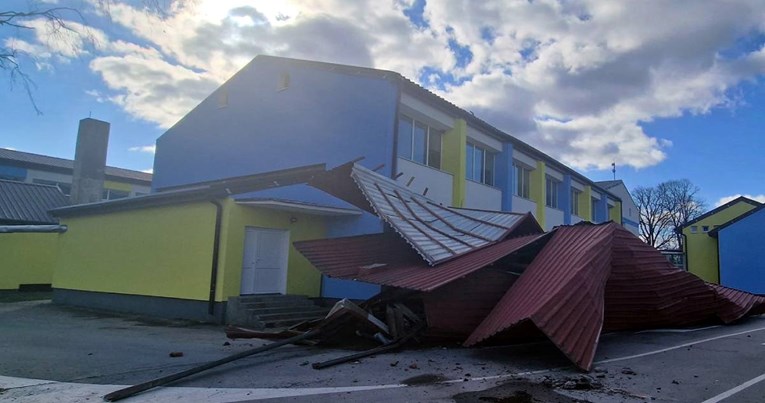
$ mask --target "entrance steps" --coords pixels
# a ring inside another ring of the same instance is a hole
[[[234,297],[230,297],[227,303],[226,324],[235,325],[259,330],[289,327],[304,321],[322,318],[329,312],[329,308],[317,306],[312,300],[305,296],[299,295],[263,294]]]

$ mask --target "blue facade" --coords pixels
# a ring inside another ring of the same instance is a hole
[[[512,211],[512,203],[515,186],[515,180],[513,166],[513,144],[508,142],[504,142],[502,152],[497,156],[496,163],[496,186],[500,188],[502,196],[502,203],[501,207],[503,211]]]
[[[564,225],[570,225],[572,216],[571,207],[571,197],[572,195],[571,188],[572,179],[570,174],[564,174],[563,179],[560,195],[560,206],[564,213]]]
[[[371,168],[386,164],[379,172],[389,177],[392,171],[394,138],[399,89],[397,84],[386,79],[363,73],[355,74],[278,58],[262,57],[256,58],[158,139],[154,167],[153,189],[321,163],[330,168],[361,157],[366,158],[359,163]],[[237,196],[241,198],[260,198],[288,200],[340,207],[350,207],[347,203],[306,185],[296,185]],[[361,216],[332,220],[328,232],[330,237],[382,232],[383,224],[376,216],[365,213]],[[379,292],[379,286],[339,280],[323,279],[322,296],[366,298]]]
[[[345,73],[268,57],[258,57],[177,123],[157,140],[153,187],[157,188],[276,170],[323,162],[332,167],[360,157],[367,158],[361,163],[369,167],[386,164],[381,173],[390,176],[393,154],[393,139],[398,92],[397,85],[383,78]],[[288,84],[285,88],[279,88],[286,75]]]
[[[725,286],[735,288],[753,293],[765,294],[765,260],[762,256],[762,241],[765,237],[765,209],[759,208],[758,210],[736,222],[719,230],[718,236],[720,283]]]

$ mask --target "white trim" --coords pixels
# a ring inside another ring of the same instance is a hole
[[[399,108],[399,113],[421,121],[437,129],[444,130],[450,130],[454,124],[454,118],[405,93],[402,93]]]
[[[345,208],[325,206],[311,205],[286,201],[274,200],[246,200],[244,201],[235,201],[238,205],[268,209],[292,212],[304,214],[324,216],[357,216],[362,214],[361,210]]]
[[[584,189],[585,185],[581,184],[578,182],[572,179],[571,183],[571,187],[581,192],[584,192]]]
[[[516,150],[513,150],[513,160],[519,162],[524,165],[525,165],[531,169],[536,169],[537,165],[537,161],[533,158]]]
[[[563,174],[559,172],[548,167],[547,166],[545,174],[549,176],[556,179],[558,181],[562,183],[564,179]]]
[[[468,141],[472,142],[478,145],[483,146],[497,153],[502,152],[502,142],[485,134],[470,126],[467,126],[467,133]]]

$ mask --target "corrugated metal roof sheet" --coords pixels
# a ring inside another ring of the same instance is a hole
[[[61,170],[65,170],[69,171],[73,170],[73,160],[54,157],[0,148],[0,160],[4,160],[13,163],[18,163],[25,166],[31,166],[46,167]],[[126,179],[143,182],[147,185],[151,184],[152,174],[121,168],[106,166],[104,175],[113,177]]]
[[[545,238],[546,234],[536,234],[507,239],[474,252],[460,256],[431,268],[396,234],[386,233],[340,238],[297,242],[293,245],[321,272],[331,277],[354,280],[421,291],[431,291],[489,265],[513,253],[521,250]]]
[[[13,181],[0,180],[0,222],[19,224],[54,224],[59,221],[48,214],[48,210],[68,205],[68,198],[55,186],[32,184]]]
[[[586,370],[591,367],[601,330],[640,329],[655,327],[691,325],[715,319],[728,323],[748,314],[765,312],[765,297],[754,295],[720,286],[708,284],[692,274],[675,268],[660,253],[617,224],[609,223],[600,225],[584,224],[556,229],[552,238],[491,312],[466,340],[465,345],[473,345],[512,331],[531,323],[542,332],[576,365]]]
[[[487,317],[474,331],[466,341],[466,345],[474,345],[526,321],[530,321],[552,341],[568,358],[581,367],[588,368],[592,361],[603,322],[603,297],[606,280],[610,271],[610,248],[615,224],[608,225],[564,227],[558,228],[551,239]]]
[[[427,262],[433,265],[481,248],[505,238],[512,228],[526,215],[514,213],[482,211],[454,208],[443,206],[398,184],[394,181],[359,165],[354,165],[351,175],[379,217],[389,224],[410,243]]]

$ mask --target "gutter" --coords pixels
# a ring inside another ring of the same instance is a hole
[[[68,227],[65,225],[0,225],[0,233],[63,233],[67,231]]]
[[[210,200],[209,202],[216,206],[216,210],[215,227],[211,269],[211,274],[208,307],[208,312],[211,316],[214,314],[215,302],[219,264],[219,255],[220,243],[221,227],[223,207],[219,201],[215,200]]]

